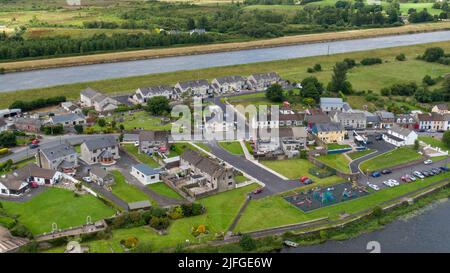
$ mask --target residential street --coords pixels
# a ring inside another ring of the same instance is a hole
[[[378,156],[378,155],[389,151],[395,148],[395,146],[384,141],[380,140],[378,141],[374,139],[374,136],[370,136],[368,137],[372,140],[372,144],[368,144],[368,148],[376,152],[373,153],[368,155],[364,156],[352,161],[349,165],[352,173],[356,173],[360,172],[359,168],[359,164],[362,162],[374,157]]]

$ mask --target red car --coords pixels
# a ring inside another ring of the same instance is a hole
[[[38,144],[40,141],[37,139],[33,139],[35,140],[32,140],[31,144]]]
[[[308,179],[310,179],[306,176],[302,176],[300,179],[300,182],[304,183],[302,182],[304,182]]]
[[[38,183],[34,182],[31,182],[31,188],[38,188],[39,187]]]
[[[259,188],[253,191],[254,194],[258,194],[262,192],[263,190],[263,188]]]

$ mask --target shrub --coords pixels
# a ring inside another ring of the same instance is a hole
[[[382,62],[383,61],[379,58],[363,58],[365,59],[361,60],[361,64],[366,66],[369,65],[381,64]]]
[[[313,73],[316,71],[312,68],[311,67],[307,68],[307,73]]]
[[[138,243],[139,242],[138,238],[134,237],[129,237],[125,239],[122,239],[120,242],[125,248],[130,249],[134,248]]]
[[[348,69],[350,69],[356,66],[356,61],[354,59],[346,58],[342,61],[345,62],[347,65]]]
[[[436,82],[435,80],[430,77],[432,76],[427,75],[426,74],[422,80],[422,82],[426,85],[430,86],[435,84]]]
[[[315,64],[313,68],[315,72],[316,71],[319,72],[317,71],[322,71],[322,68],[320,64]]]
[[[239,241],[239,243],[240,247],[245,251],[251,251],[255,249],[256,249],[256,243],[254,239],[249,235],[247,234],[243,234]]]
[[[398,61],[405,61],[406,59],[406,58],[405,54],[402,53],[398,55],[397,54],[396,59]]]
[[[442,48],[438,47],[434,47],[430,48],[427,48],[421,58],[426,61],[429,62],[435,62],[444,56],[444,51]]]
[[[152,228],[159,230],[163,230],[168,228],[170,224],[170,222],[168,218],[166,217],[152,217],[149,224]]]
[[[15,227],[11,229],[11,234],[14,236],[26,238],[32,238],[33,236],[31,232],[23,225],[19,223],[18,224],[14,226]]]

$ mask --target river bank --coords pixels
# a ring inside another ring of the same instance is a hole
[[[109,63],[128,61],[193,55],[213,53],[254,49],[278,47],[282,46],[303,44],[331,42],[336,41],[378,37],[383,36],[389,36],[405,34],[429,32],[446,30],[450,29],[450,22],[440,22],[436,23],[412,24],[398,27],[368,29],[354,30],[338,32],[322,33],[302,35],[287,36],[271,39],[242,42],[236,42],[183,47],[178,47],[159,49],[149,49],[120,52],[95,54],[89,55],[54,58],[0,63],[0,67],[3,68],[5,73],[35,70],[52,68],[77,66],[94,64]]]

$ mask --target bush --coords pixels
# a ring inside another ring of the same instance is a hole
[[[435,80],[430,77],[432,76],[426,75],[422,80],[423,83],[428,86],[434,85],[436,82]]]
[[[138,238],[134,237],[128,237],[130,238],[122,239],[120,242],[124,247],[128,249],[132,249],[132,248],[136,247],[139,241]]]
[[[342,61],[345,62],[347,65],[348,69],[350,69],[356,66],[356,61],[354,59],[346,58]]]
[[[202,204],[195,203],[191,203],[189,204],[182,204],[181,206],[182,212],[185,217],[188,217],[195,216],[203,214],[205,210]]]
[[[18,224],[14,226],[15,227],[11,229],[11,234],[14,236],[26,238],[30,238],[29,239],[33,238],[33,236],[31,232],[23,225],[19,223]]]
[[[316,71],[312,68],[311,67],[307,68],[307,73],[313,73]]]
[[[383,61],[379,58],[363,58],[365,59],[361,60],[361,64],[366,66],[369,65],[381,64],[382,62]]]
[[[315,64],[313,68],[315,70],[313,71],[319,72],[317,71],[322,71],[322,68],[320,64]]]
[[[256,249],[256,243],[254,239],[249,235],[247,234],[243,234],[239,241],[239,243],[240,247],[245,251],[251,251],[255,249]]]
[[[398,55],[397,54],[396,59],[398,61],[405,61],[406,59],[406,58],[405,54],[402,53]]]
[[[421,57],[424,60],[428,62],[434,62],[438,61],[441,57],[444,57],[444,51],[442,48],[438,47],[433,47],[431,48],[427,48],[424,53]]]
[[[62,96],[54,96],[56,97],[52,97],[45,99],[38,99],[30,101],[20,101],[22,100],[14,101],[9,107],[9,109],[19,108],[20,109],[24,112],[49,106],[57,105],[61,103],[66,101],[66,97]]]
[[[149,224],[151,227],[157,230],[164,230],[168,228],[170,224],[170,222],[168,218],[166,217],[152,217]]]

